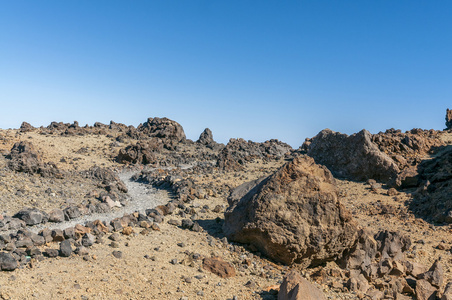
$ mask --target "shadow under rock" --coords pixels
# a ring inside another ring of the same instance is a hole
[[[205,231],[210,235],[216,238],[223,239],[225,236],[222,229],[224,222],[224,220],[220,218],[215,218],[217,219],[201,219],[195,220],[203,229]]]

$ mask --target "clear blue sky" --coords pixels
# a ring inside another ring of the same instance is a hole
[[[112,1],[20,1],[0,1],[0,128],[18,128],[23,120],[35,126],[47,125],[52,121],[89,123],[116,121],[136,126],[148,117],[165,116],[182,123],[188,137],[195,140],[206,126],[211,128],[216,140],[226,143],[230,137],[240,137],[256,141],[277,138],[297,147],[307,138],[326,128],[350,134],[365,128],[374,133],[393,127],[407,130],[413,127],[443,129],[446,108],[452,106],[452,1],[362,1]]]

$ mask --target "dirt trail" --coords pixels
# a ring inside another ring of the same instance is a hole
[[[56,229],[60,229],[62,230],[66,228],[75,226],[77,224],[85,224],[88,222],[98,220],[107,222],[116,218],[121,217],[125,214],[130,214],[137,211],[143,213],[148,209],[156,207],[156,206],[165,204],[171,200],[171,196],[167,191],[154,188],[150,185],[137,182],[131,179],[135,173],[132,171],[125,171],[118,174],[121,180],[124,182],[128,189],[128,203],[124,206],[120,208],[114,208],[110,213],[97,213],[83,216],[72,220],[59,223],[49,223],[28,227],[32,231],[37,233],[44,228],[47,228],[51,230]]]

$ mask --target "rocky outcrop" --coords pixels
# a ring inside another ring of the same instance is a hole
[[[446,118],[445,116],[446,122],[446,130],[448,130],[452,129],[452,110],[447,109],[446,112]]]
[[[316,163],[324,165],[336,176],[361,181],[369,179],[373,179],[384,182],[388,182],[395,179],[400,170],[392,159],[384,153],[380,151],[376,145],[372,142],[372,136],[366,129],[350,136],[337,132],[325,129],[313,138],[306,141],[302,147],[307,151],[307,154],[315,159]]]
[[[53,177],[62,178],[63,174],[58,169],[55,164],[51,163],[43,163],[41,157],[30,142],[22,141],[14,144],[8,157],[10,160],[8,163],[9,168],[13,170],[18,172],[22,172],[32,174],[39,174],[45,177]]]
[[[83,174],[88,178],[96,179],[100,181],[100,186],[108,191],[110,195],[115,199],[114,195],[120,192],[125,193],[129,192],[126,186],[121,180],[115,173],[115,172],[107,168],[103,168],[95,166],[90,169]]]
[[[34,130],[35,128],[30,124],[26,122],[22,122],[22,123],[19,129],[21,133],[22,132],[29,132]]]
[[[130,145],[120,150],[116,158],[117,162],[121,163],[144,164],[144,165],[156,163],[156,156],[154,152],[161,150],[163,146],[159,139],[150,139],[149,141],[145,141],[139,142],[135,145]]]
[[[179,143],[185,141],[186,137],[183,129],[181,125],[175,121],[171,120],[167,118],[157,118],[149,118],[145,123],[141,124],[137,127],[135,135],[138,139],[147,138],[157,138],[161,139],[165,148],[172,150]],[[129,132],[128,134],[134,134]]]
[[[278,295],[278,300],[326,300],[325,295],[317,288],[307,280],[301,276],[298,272],[292,270],[289,274],[285,276],[281,285]]]
[[[220,153],[217,161],[217,165],[221,170],[228,171],[237,171],[243,169],[243,165],[256,159],[263,159],[268,160],[275,159],[279,159],[286,154],[291,152],[292,150],[291,146],[275,139],[269,140],[263,143],[258,143],[250,141],[246,141],[240,138],[238,139],[231,139],[226,146]]]
[[[199,138],[197,141],[197,143],[204,145],[209,145],[216,142],[213,139],[213,135],[210,129],[209,128],[205,128],[205,130],[201,133]]]
[[[299,263],[306,266],[320,264],[330,260],[334,260],[341,256],[344,251],[354,245],[357,239],[358,227],[338,199],[338,194],[334,178],[327,168],[316,164],[312,158],[305,156],[300,156],[285,165],[274,174],[266,178],[240,186],[232,192],[228,199],[229,207],[225,213],[225,221],[223,229],[229,240],[252,245],[269,257],[275,260],[286,264]]]
[[[430,160],[426,160],[419,165],[419,179],[421,183],[414,194],[414,198],[409,204],[411,210],[416,214],[430,221],[442,223],[452,223],[452,198],[449,196],[452,195],[452,146],[448,146],[438,153],[436,157]]]
[[[391,184],[393,186],[405,188],[406,187],[412,187],[418,185],[418,177],[417,168],[418,166],[426,156],[432,154],[444,145],[439,136],[439,132],[434,130],[413,129],[404,133],[399,130],[390,129],[383,132],[381,132],[372,136],[372,142],[376,144],[380,150],[389,156],[396,164],[401,171],[396,178]]]

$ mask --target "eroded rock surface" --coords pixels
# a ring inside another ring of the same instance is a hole
[[[400,170],[393,160],[387,155],[379,150],[379,149],[372,141],[372,136],[366,129],[350,136],[327,129],[325,129],[313,138],[307,141],[303,146],[309,156],[313,157],[317,163],[327,166],[335,176],[361,181],[369,179],[373,179],[384,182],[390,181],[396,178]]]
[[[328,168],[316,164],[312,158],[305,156],[300,156],[285,165],[274,174],[265,179],[246,184],[237,188],[231,195],[228,200],[230,206],[225,213],[224,231],[229,240],[253,245],[263,253],[275,260],[286,264],[299,263],[307,266],[314,265],[338,258],[344,250],[353,246],[356,242],[358,227],[352,220],[349,214],[339,202],[334,178]]]

